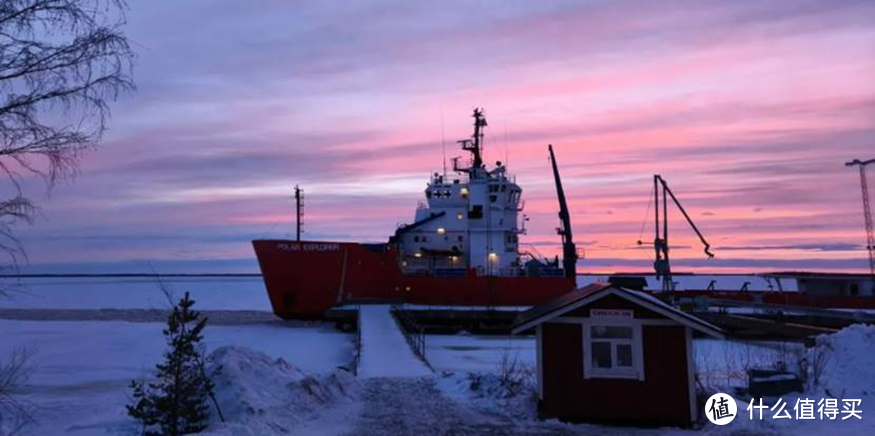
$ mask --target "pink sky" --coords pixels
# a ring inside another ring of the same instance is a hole
[[[41,200],[43,217],[32,227],[21,229],[33,265],[100,265],[105,269],[137,268],[150,262],[214,264],[235,270],[256,271],[249,239],[288,236],[293,229],[291,187],[301,183],[307,194],[306,237],[325,240],[385,241],[399,222],[409,222],[430,173],[440,169],[442,131],[449,156],[461,154],[453,142],[470,134],[470,109],[484,106],[488,121],[486,154],[489,161],[507,159],[523,188],[530,230],[523,240],[550,254],[558,248],[555,194],[545,147],[554,143],[571,207],[575,236],[588,255],[579,265],[579,272],[650,270],[651,252],[635,246],[640,236],[652,239],[651,215],[645,216],[654,172],[664,176],[714,247],[717,258],[706,262],[694,234],[674,215],[672,233],[674,269],[706,271],[821,270],[863,271],[866,267],[858,174],[842,163],[875,156],[875,2],[670,2],[489,2],[267,2],[241,8],[239,2],[197,2],[131,5],[128,32],[138,50],[137,93],[115,103],[111,129],[102,146],[83,159],[81,176]]]

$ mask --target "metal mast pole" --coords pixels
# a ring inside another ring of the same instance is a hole
[[[302,214],[302,191],[297,184],[295,187],[296,214],[296,241],[300,242],[301,238]]]
[[[668,233],[669,231],[668,224],[667,187],[664,181],[660,177],[663,187],[662,191],[663,211],[663,234],[665,270],[663,285],[664,291],[674,291],[674,283],[670,267],[669,252],[669,237]]]
[[[869,260],[870,274],[875,275],[875,230],[873,230],[873,221],[869,198],[866,170],[867,164],[875,163],[875,159],[871,159],[866,161],[861,161],[857,158],[852,161],[844,164],[849,167],[854,166],[859,166],[860,179],[862,195],[864,220],[867,240],[866,246],[868,253]]]

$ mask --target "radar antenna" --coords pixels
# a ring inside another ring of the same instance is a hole
[[[482,109],[475,108],[473,115],[475,119],[474,126],[474,133],[471,140],[464,140],[458,141],[461,145],[463,150],[471,152],[473,161],[471,168],[467,169],[470,174],[473,169],[481,168],[483,165],[482,154],[484,133],[482,128],[488,126]]]

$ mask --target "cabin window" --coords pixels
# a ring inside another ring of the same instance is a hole
[[[489,192],[491,193],[498,192],[499,188],[499,185],[489,185]]]
[[[464,238],[464,236],[462,235],[458,235],[457,237],[457,241],[459,242],[463,242]]]
[[[849,286],[849,291],[851,296],[858,296],[859,294],[859,285],[855,283],[851,283]]]
[[[481,205],[473,205],[471,210],[468,213],[468,218],[471,219],[479,219],[483,217],[483,206]]]
[[[507,186],[508,185],[502,184],[501,187],[501,192],[506,192]]]
[[[489,194],[490,202],[494,202],[493,203],[497,201],[497,195],[493,194],[491,194],[490,196]]]
[[[420,240],[419,236],[414,236],[414,242],[420,242]]]
[[[584,378],[630,378],[643,380],[643,348],[641,342],[641,328],[638,324],[622,322],[612,323],[607,323],[601,322],[584,325]]]

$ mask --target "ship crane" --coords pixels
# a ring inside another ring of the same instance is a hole
[[[868,253],[869,260],[870,274],[875,275],[875,236],[873,228],[873,221],[869,198],[866,170],[866,166],[870,164],[875,163],[875,159],[871,159],[866,161],[861,161],[857,158],[852,161],[844,164],[849,167],[854,166],[859,166],[860,179],[862,195],[864,220],[867,240],[866,246]]]
[[[551,143],[548,147],[560,209],[558,214],[560,221],[561,227],[557,228],[557,233],[562,237],[563,255],[563,269],[566,278],[576,278],[576,265],[579,256],[573,239],[572,229],[570,221],[570,216],[555,156],[553,150]]]
[[[654,175],[655,233],[653,244],[655,252],[654,266],[657,279],[662,279],[662,291],[674,291],[674,284],[671,271],[669,257],[668,220],[668,198],[670,197],[701,241],[704,247],[704,252],[709,259],[715,256],[710,250],[710,245],[699,230],[677,198],[660,175]],[[660,198],[662,202],[662,228],[660,228]],[[645,245],[643,241],[639,240],[637,245]],[[663,195],[660,197],[660,186]]]

